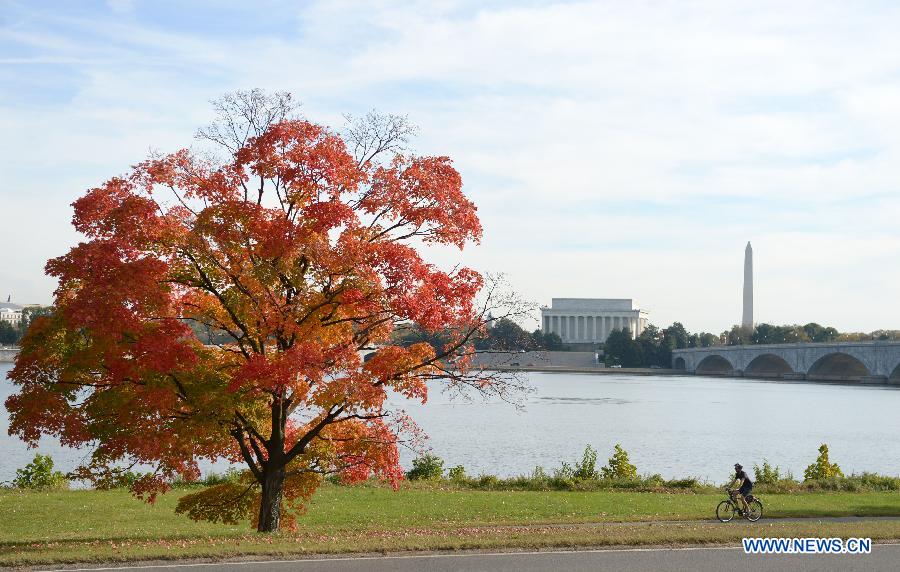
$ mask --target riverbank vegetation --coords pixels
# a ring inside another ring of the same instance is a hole
[[[721,484],[690,477],[667,479],[657,474],[641,475],[630,461],[628,453],[617,443],[605,466],[597,467],[598,452],[592,447],[587,445],[580,460],[573,463],[562,462],[560,466],[550,471],[538,466],[530,474],[504,478],[489,474],[469,476],[463,466],[456,466],[444,471],[442,459],[429,453],[414,460],[412,469],[406,473],[407,480],[439,486],[475,490],[502,491],[633,491],[638,492],[711,494],[722,490]],[[771,465],[767,460],[753,467],[755,491],[761,494],[782,494],[838,491],[843,492],[900,492],[900,477],[885,476],[866,472],[845,476],[838,465],[830,460],[827,444],[821,444],[817,459],[805,469],[803,480],[798,480],[790,473],[783,474],[780,467]],[[730,475],[723,475],[722,484],[730,483]]]
[[[446,468],[444,460],[433,454],[426,454],[414,459],[411,467],[405,474],[405,486],[425,489],[499,491],[628,491],[633,492],[715,494],[731,481],[731,475],[724,475],[719,483],[691,477],[665,479],[660,474],[641,474],[631,461],[628,453],[620,444],[616,444],[605,464],[600,467],[598,451],[590,445],[586,446],[580,458],[572,462],[562,461],[560,465],[550,470],[538,465],[528,474],[506,477],[483,473],[471,476],[463,465]],[[753,466],[754,491],[763,494],[781,494],[823,492],[900,492],[900,477],[887,476],[866,472],[845,476],[837,463],[831,461],[827,444],[821,444],[815,461],[805,468],[802,481],[767,460]],[[46,491],[67,490],[74,475],[56,471],[51,457],[37,454],[32,462],[16,471],[16,477],[7,488]],[[192,480],[177,479],[169,484],[178,491],[243,483],[247,475],[237,467],[222,473],[211,473],[200,479]],[[146,475],[138,472],[120,471],[117,479],[94,484],[97,490],[127,489]],[[336,486],[348,485],[338,475],[326,480]],[[369,480],[367,486],[377,486],[378,481]]]
[[[290,530],[262,537],[246,533],[249,523],[243,519],[226,525],[192,520],[176,513],[179,506],[198,490],[242,479],[239,470],[210,475],[196,482],[173,482],[173,490],[150,505],[136,500],[124,485],[103,490],[60,490],[51,458],[40,456],[18,473],[17,488],[0,489],[0,565],[248,555],[291,556],[322,553],[489,548],[529,548],[731,542],[751,533],[756,536],[868,536],[875,539],[900,538],[900,520],[863,521],[854,523],[785,521],[804,518],[900,516],[900,478],[867,474],[842,476],[824,444],[802,483],[767,461],[754,467],[755,492],[763,498],[766,519],[755,525],[744,523],[710,524],[715,505],[723,498],[722,486],[692,478],[664,479],[658,475],[641,476],[623,446],[616,444],[604,465],[597,450],[586,446],[581,458],[548,471],[538,467],[531,474],[508,478],[486,475],[469,476],[463,466],[448,467],[434,454],[417,458],[397,490],[375,479],[348,486],[333,478],[322,485]]]
[[[135,500],[126,489],[54,491],[0,490],[0,565],[19,565],[39,563],[260,555],[284,556],[322,553],[489,548],[524,548],[732,542],[751,533],[755,536],[868,536],[875,539],[900,538],[900,521],[804,522],[782,520],[788,518],[844,516],[876,517],[900,515],[900,495],[895,492],[812,492],[804,494],[762,496],[766,510],[764,520],[753,525],[741,522],[725,525],[709,522],[723,492],[646,493],[619,490],[573,491],[532,491],[472,490],[437,481],[408,481],[397,490],[376,482],[347,486],[324,483],[292,530],[264,536],[248,532],[248,521],[230,525],[194,521],[175,514],[174,508],[192,488],[177,488],[151,505]]]

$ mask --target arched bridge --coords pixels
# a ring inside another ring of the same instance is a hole
[[[835,381],[859,381],[869,383],[884,383],[900,385],[900,342],[848,342],[729,346],[679,349],[673,350],[672,367],[701,375],[741,376],[765,378]]]

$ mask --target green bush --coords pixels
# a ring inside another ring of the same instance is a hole
[[[542,466],[536,466],[529,477],[525,477],[525,478],[529,484],[542,489],[547,487],[551,479],[550,475],[547,474]]]
[[[177,488],[210,487],[228,483],[239,483],[244,475],[244,472],[236,467],[230,467],[223,473],[211,472],[201,478],[194,480],[187,480],[179,476],[172,484]],[[338,477],[332,482],[337,482]],[[142,476],[139,472],[136,476]]]
[[[871,473],[863,473],[859,475],[852,475],[846,479],[858,481],[860,486],[868,490],[885,491],[900,491],[900,478],[894,477],[883,476]]]
[[[239,482],[243,475],[243,471],[235,467],[232,467],[227,469],[224,473],[211,472],[201,479],[198,483],[206,487],[222,484]]]
[[[575,480],[595,480],[600,477],[596,469],[596,464],[598,453],[591,445],[587,445],[584,450],[582,460],[576,463],[574,469],[573,476]]]
[[[451,481],[459,483],[460,482],[464,482],[468,479],[464,468],[461,464],[453,467],[448,470],[448,477]]]
[[[770,465],[768,461],[764,458],[762,468],[754,464],[755,483],[760,484],[774,485],[781,480],[780,469],[779,467]]]
[[[627,452],[617,443],[614,448],[615,450],[613,456],[608,460],[608,464],[601,469],[603,479],[610,480],[622,480],[633,481],[638,479],[637,470],[635,466],[630,462]]]
[[[16,470],[16,476],[12,483],[14,487],[25,489],[67,489],[69,484],[68,480],[62,472],[53,470],[54,464],[52,458],[48,455],[44,455],[36,454],[32,462],[28,464],[24,467]]]
[[[477,485],[479,488],[490,489],[495,489],[500,487],[501,481],[499,478],[493,475],[488,475],[484,474],[480,475],[477,481]]]
[[[652,474],[654,475],[645,476],[641,478],[633,479],[627,479],[632,481],[636,480],[640,481],[643,486],[651,488],[658,488],[668,486],[667,484],[669,481],[664,480],[661,475],[657,474]],[[692,479],[685,479],[688,480],[696,481]],[[676,480],[674,482],[681,482]],[[678,488],[684,488],[682,487],[675,487]]]
[[[834,476],[826,478],[805,480],[802,485],[802,489],[808,491],[830,491],[853,492],[871,492],[875,491],[892,492],[900,491],[900,478],[884,476],[870,473],[863,473],[859,475],[841,476]]]
[[[562,462],[559,468],[554,469],[553,474],[549,481],[550,488],[557,489],[570,490],[574,487],[575,481],[575,469],[566,462]]]
[[[444,462],[440,457],[431,454],[427,454],[413,460],[412,467],[406,474],[407,480],[433,480],[440,479],[443,474],[443,466]]]
[[[147,473],[136,472],[129,470],[115,469],[102,478],[94,482],[94,488],[98,490],[110,490],[120,488],[129,488],[139,479],[147,475]]]
[[[573,480],[575,470],[566,462],[562,462],[559,468],[554,469],[553,476],[552,478],[556,480]]]
[[[694,478],[686,478],[684,479],[675,479],[662,482],[662,486],[667,488],[684,489],[688,490],[693,489],[699,486],[699,482]]]
[[[829,461],[829,453],[827,444],[822,444],[819,449],[819,455],[815,463],[808,466],[804,472],[804,481],[820,480],[838,477],[843,477],[843,473],[838,465]]]

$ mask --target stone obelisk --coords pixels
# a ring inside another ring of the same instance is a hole
[[[754,328],[753,313],[753,254],[750,242],[748,241],[745,251],[744,272],[743,297],[743,306],[742,327],[749,329]]]

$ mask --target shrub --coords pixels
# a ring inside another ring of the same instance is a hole
[[[759,484],[766,484],[773,485],[781,480],[780,469],[779,467],[770,465],[768,461],[764,458],[762,468],[754,464],[754,468],[755,482]]]
[[[598,455],[597,451],[588,444],[584,450],[582,460],[575,464],[573,475],[574,479],[579,480],[595,480],[600,477],[596,469],[596,463]]]
[[[657,474],[653,474],[636,480],[639,480],[643,486],[650,488],[664,487],[667,486],[667,481],[665,481],[661,475]]]
[[[566,462],[562,462],[560,466],[553,470],[553,474],[548,483],[551,488],[558,489],[569,490],[574,487],[575,479],[574,475],[575,469]]]
[[[178,488],[207,487],[217,486],[223,484],[240,482],[245,472],[236,467],[230,467],[223,473],[211,472],[201,478],[190,480],[185,479],[180,476],[175,479],[173,486]],[[135,474],[128,471],[126,475],[130,474],[139,477],[144,475],[139,473]]]
[[[693,489],[699,486],[699,482],[694,478],[686,478],[682,479],[675,479],[661,482],[663,486],[668,488],[683,489]]]
[[[461,464],[453,467],[448,470],[448,476],[451,481],[456,482],[463,482],[467,480],[467,476],[464,468]]]
[[[808,466],[804,472],[804,481],[829,479],[837,477],[843,477],[843,473],[838,465],[829,461],[829,453],[827,444],[822,444],[819,449],[819,455],[815,463]]]
[[[148,473],[135,472],[130,470],[113,470],[109,474],[94,482],[94,488],[98,490],[110,490],[120,488],[130,488],[139,479],[147,475]]]
[[[478,477],[477,485],[481,488],[489,489],[493,489],[498,488],[501,482],[499,478],[494,475],[490,475],[484,474]]]
[[[536,466],[529,477],[529,481],[539,487],[545,487],[550,480],[550,475],[547,474],[542,466]]]
[[[433,480],[440,479],[443,474],[443,466],[444,462],[440,457],[431,454],[427,454],[413,460],[412,467],[406,474],[407,480]]]
[[[16,476],[12,483],[16,488],[31,489],[63,489],[68,488],[68,480],[62,472],[58,471],[53,471],[54,463],[52,459],[49,455],[44,455],[36,454],[33,460],[23,468],[16,470]]]
[[[869,490],[888,491],[896,491],[900,490],[900,478],[895,477],[883,476],[871,473],[863,473],[859,475],[853,475],[846,480],[857,480],[860,486]]]
[[[612,480],[637,480],[638,476],[636,467],[630,461],[627,452],[617,443],[614,448],[615,452],[609,460],[607,465],[601,469],[603,479]]]
[[[234,467],[230,467],[223,473],[211,472],[199,481],[200,484],[207,487],[222,484],[239,482],[243,475],[243,471]]]
[[[574,477],[574,473],[575,471],[572,466],[565,462],[562,462],[559,468],[554,469],[553,475],[553,479],[560,480],[572,480]]]

